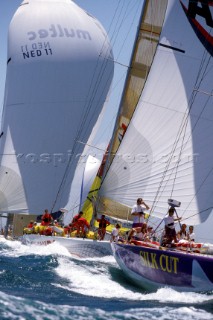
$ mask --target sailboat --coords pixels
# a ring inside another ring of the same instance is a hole
[[[78,238],[73,236],[68,238],[63,236],[59,234],[52,236],[48,236],[36,234],[25,234],[21,237],[21,241],[26,244],[35,244],[44,245],[49,244],[55,242],[59,243],[67,248],[71,253],[76,254],[83,257],[87,256],[102,256],[112,254],[111,246],[109,241],[110,235],[111,230],[116,222],[122,222],[124,228],[127,229],[131,224],[126,223],[126,225],[124,220],[111,219],[111,218],[107,216],[110,220],[111,225],[106,236],[107,240],[101,241],[97,240],[96,233],[98,226],[96,219],[98,216],[95,211],[93,207],[93,203],[92,198],[94,199],[100,186],[100,181],[102,174],[102,168],[105,161],[105,155],[104,159],[92,185],[88,195],[86,201],[80,201],[82,204],[82,208],[84,215],[88,220],[92,226],[93,232],[89,233],[89,238]],[[135,40],[135,48],[134,59],[130,59],[132,61],[136,60],[138,42]],[[136,35],[136,39],[140,37],[140,28],[138,28]],[[135,70],[131,65],[129,69],[129,75]],[[84,171],[84,179],[87,175],[87,164]],[[84,187],[83,190],[82,195],[84,195],[86,191]],[[82,186],[86,185],[85,184],[83,179]],[[65,206],[65,208],[69,209],[69,205]],[[98,214],[101,215],[102,211]],[[80,198],[86,198],[84,196]]]
[[[86,12],[70,0],[23,0],[10,22],[8,38],[7,70],[1,132],[0,137],[0,213],[5,213],[23,219],[28,215],[38,216],[47,208],[51,212],[57,212],[66,206],[69,198],[71,184],[78,161],[84,147],[82,143],[87,141],[95,124],[104,104],[113,78],[114,66],[112,49],[106,32],[98,20]]]
[[[141,35],[137,46],[141,49],[138,59],[127,79],[110,149],[110,153],[99,194],[100,202],[99,206],[120,217],[128,218],[129,210],[140,196],[151,206],[148,222],[156,232],[163,231],[165,222],[161,223],[173,203],[181,223],[194,226],[202,224],[212,215],[213,203],[212,191],[213,181],[212,152],[213,138],[213,96],[212,92],[213,66],[212,60],[213,50],[213,8],[209,1],[146,0],[144,4],[140,29]],[[152,247],[146,244],[136,245],[120,243],[112,243],[112,248],[115,259],[128,278],[138,285],[148,290],[155,290],[160,287],[166,286],[185,291],[213,290],[213,265],[212,244],[199,243],[202,250],[192,250],[193,245],[191,243],[188,250],[182,251],[177,248],[166,248],[159,245]]]

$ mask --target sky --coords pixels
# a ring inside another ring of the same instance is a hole
[[[77,4],[94,16],[100,21],[107,32],[111,41],[114,55],[115,65],[115,71],[110,94],[109,99],[106,104],[105,110],[101,126],[94,140],[95,145],[104,149],[107,145],[111,136],[121,96],[131,54],[143,2],[142,0],[75,0],[76,4]],[[0,44],[1,42],[0,52],[0,116],[3,105],[7,55],[7,33],[10,21],[12,17],[22,0],[0,0]],[[213,223],[213,217],[200,227],[195,229],[196,233],[199,234],[200,241],[204,238],[212,238],[210,227]],[[79,200],[79,185],[75,184],[77,188],[73,187],[74,199],[76,196],[76,205]]]

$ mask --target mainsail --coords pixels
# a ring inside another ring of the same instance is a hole
[[[167,200],[171,198],[180,201],[179,215],[188,223],[197,224],[206,220],[213,208],[212,188],[213,182],[213,168],[212,164],[213,148],[213,128],[212,124],[213,116],[212,86],[213,72],[212,54],[213,50],[212,29],[213,25],[212,14],[212,6],[203,1],[167,1],[147,1],[150,7],[149,16],[154,25],[163,22],[152,64],[136,108],[124,136],[104,179],[100,190],[101,206],[119,212],[127,217],[128,210],[135,202],[138,197],[142,197],[152,206],[151,215],[162,218],[168,210]],[[156,11],[156,6],[160,4],[167,4],[165,17],[161,17],[162,11]]]
[[[67,203],[70,191],[70,186],[83,146],[77,141],[87,141],[92,129],[103,106],[113,77],[113,55],[106,32],[97,20],[76,5],[73,1],[67,0],[24,0],[17,10],[10,24],[8,40],[8,53],[7,70],[0,150],[1,157],[0,178],[0,212],[40,214],[45,208],[56,211]]]

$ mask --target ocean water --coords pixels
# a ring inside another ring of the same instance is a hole
[[[120,319],[167,320],[171,319],[176,320],[213,319],[213,291],[207,294],[195,293],[180,293],[168,288],[162,288],[153,293],[145,292],[128,282],[112,256],[101,258],[94,258],[82,259],[71,255],[66,249],[55,243],[45,247],[32,246],[28,248],[17,241],[12,241],[0,239],[0,319],[29,319],[44,320],[69,319],[75,320],[107,319],[111,320]]]

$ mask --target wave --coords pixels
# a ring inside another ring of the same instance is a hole
[[[172,307],[154,308],[150,308],[144,307],[133,309],[127,307],[123,310],[117,311],[106,311],[99,308],[93,308],[82,306],[70,306],[66,304],[59,305],[51,304],[13,296],[1,292],[0,309],[1,320],[12,319],[20,320],[25,319],[39,319],[53,320],[66,319],[78,320],[89,319],[98,319],[102,320],[109,319],[114,320],[118,319],[122,320],[126,319],[161,320],[171,319],[176,320],[182,319],[193,320],[205,320],[212,319],[212,315],[206,311],[192,307],[182,307],[176,308]]]
[[[6,240],[0,242],[1,263],[0,272],[1,289],[0,310],[0,319],[69,319],[72,314],[72,319],[132,319],[166,319],[170,318],[175,320],[180,318],[184,320],[213,319],[213,292],[208,294],[188,292],[178,292],[169,288],[162,288],[153,293],[148,293],[129,283],[112,256],[100,258],[91,258],[83,259],[72,255],[63,247],[56,243],[45,246],[26,246],[17,241],[10,241]],[[12,317],[13,312],[16,316]]]

